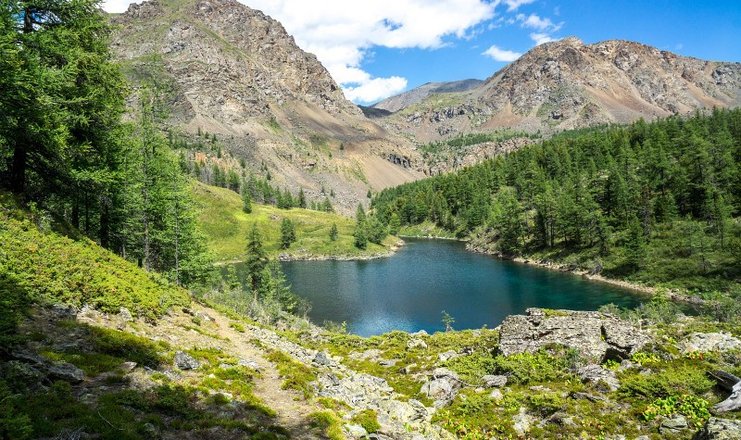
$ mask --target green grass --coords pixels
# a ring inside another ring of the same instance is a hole
[[[306,258],[328,256],[347,258],[370,256],[386,252],[388,247],[395,242],[394,238],[388,236],[383,246],[369,243],[367,250],[357,249],[354,245],[353,233],[355,225],[353,220],[336,214],[296,208],[288,210],[279,209],[269,205],[252,204],[252,214],[243,213],[241,196],[230,190],[193,182],[193,192],[199,213],[198,220],[201,230],[205,233],[210,250],[219,261],[231,261],[244,259],[247,235],[253,224],[257,224],[259,230],[263,238],[266,250],[273,256],[280,254],[287,254],[299,258]],[[286,250],[280,250],[280,225],[283,218],[289,218],[296,226],[297,241]],[[334,242],[330,240],[329,233],[333,222],[338,226],[338,239]]]
[[[317,376],[315,370],[295,360],[281,351],[271,351],[267,357],[268,360],[276,364],[277,371],[284,380],[282,387],[284,389],[293,389],[302,392],[305,398],[309,398],[313,393],[310,383],[316,380]]]
[[[154,319],[162,315],[172,306],[190,304],[189,294],[185,290],[175,287],[159,275],[146,272],[135,265],[100,247],[87,238],[70,238],[53,231],[40,214],[36,219],[28,213],[19,209],[11,197],[0,193],[0,271],[5,284],[12,284],[11,290],[26,292],[32,302],[65,303],[80,307],[86,304],[106,312],[117,313],[121,307],[126,307],[136,315]]]
[[[435,238],[456,239],[455,233],[448,231],[441,227],[429,221],[424,222],[416,225],[410,225],[402,226],[398,234],[401,237],[408,237],[425,238],[430,237]]]

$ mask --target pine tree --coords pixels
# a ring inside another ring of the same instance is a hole
[[[338,238],[338,229],[336,223],[333,223],[330,229],[329,236],[330,241],[336,241]]]
[[[304,208],[304,210],[307,206],[307,204],[304,191],[303,192],[303,188],[300,188],[298,196],[298,207],[300,208]]]
[[[253,225],[248,236],[248,242],[246,250],[246,259],[245,263],[247,271],[247,276],[248,284],[254,296],[254,300],[257,301],[259,291],[263,282],[263,272],[268,262],[267,256],[263,248],[262,239],[255,223]]]
[[[401,227],[401,224],[399,216],[396,212],[393,212],[389,220],[389,233],[392,235],[396,235],[398,234]]]
[[[252,202],[249,190],[246,188],[244,188],[242,193],[243,211],[244,212],[248,214],[252,213]]]
[[[624,245],[626,249],[626,264],[634,270],[640,269],[643,265],[645,260],[646,254],[644,231],[638,218],[634,215],[629,221],[626,240]]]
[[[512,255],[519,253],[522,248],[523,224],[523,209],[517,198],[516,191],[513,187],[504,187],[496,194],[489,221],[490,226],[496,230],[498,238],[497,247],[503,254]]]
[[[281,249],[288,249],[292,243],[296,241],[296,235],[295,226],[293,222],[288,218],[284,218],[281,223],[281,238],[280,245]]]

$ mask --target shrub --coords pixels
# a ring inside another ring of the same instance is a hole
[[[642,414],[645,420],[650,421],[659,416],[669,417],[678,414],[685,415],[696,428],[701,426],[710,417],[708,401],[699,397],[692,395],[685,394],[681,395],[672,395],[665,398],[660,398],[651,403]]]
[[[564,379],[567,374],[568,362],[566,358],[553,356],[543,351],[535,353],[522,353],[509,356],[498,356],[494,358],[494,363],[496,372],[509,375],[512,382],[522,384],[540,383]]]
[[[369,433],[376,433],[382,428],[377,419],[377,413],[373,410],[367,409],[356,414],[352,419],[353,422],[361,426]]]

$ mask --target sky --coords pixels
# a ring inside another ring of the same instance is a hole
[[[238,0],[248,6],[262,11],[281,22],[302,49],[315,54],[342,88],[347,98],[359,104],[370,104],[428,82],[451,81],[471,78],[486,79],[536,45],[574,35],[586,43],[617,39],[636,41],[683,55],[712,60],[741,62],[741,0],[608,0],[598,1],[576,0]],[[108,12],[123,12],[133,0],[104,0],[103,5]]]

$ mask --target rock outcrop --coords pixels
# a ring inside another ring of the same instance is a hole
[[[684,353],[697,352],[710,352],[715,351],[724,352],[734,350],[741,350],[741,340],[727,333],[692,333],[684,343],[682,349]]]
[[[741,420],[731,420],[711,417],[705,425],[693,438],[693,440],[736,440],[741,439]]]
[[[566,311],[547,311],[542,309],[533,308],[526,310],[526,315],[514,315],[506,318],[500,328],[500,343],[499,348],[505,356],[525,352],[533,352],[552,344],[558,344],[577,350],[582,357],[592,361],[600,362],[606,359],[620,359],[627,358],[647,344],[651,340],[649,335],[630,324],[612,316],[598,312]]]

